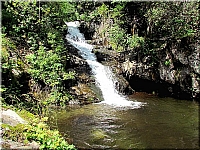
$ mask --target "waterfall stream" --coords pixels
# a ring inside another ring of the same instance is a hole
[[[66,23],[68,27],[68,34],[66,35],[66,39],[75,47],[79,50],[81,55],[87,62],[91,68],[96,81],[97,86],[101,89],[103,95],[104,101],[100,102],[103,103],[108,104],[117,107],[125,107],[134,108],[138,108],[143,104],[140,102],[135,102],[127,100],[128,99],[124,96],[119,94],[117,90],[115,88],[113,74],[111,70],[110,70],[108,66],[105,66],[98,62],[97,63],[96,56],[92,52],[93,46],[87,43],[86,42],[83,34],[81,33],[80,32],[78,28],[79,26],[79,22],[77,21],[73,22],[68,22]]]
[[[193,101],[179,100],[171,98],[161,98],[151,94],[137,92],[134,94],[126,97],[119,94],[115,89],[114,82],[115,78],[113,73],[109,68],[96,61],[96,57],[92,52],[92,45],[88,44],[83,35],[78,31],[79,22],[68,22],[68,33],[66,37],[71,44],[78,49],[83,58],[87,61],[91,68],[97,85],[102,92],[103,97],[103,101],[99,103],[85,105],[78,107],[74,107],[70,106],[63,109],[57,109],[53,108],[49,110],[48,123],[52,129],[56,129],[79,149],[159,149],[199,149],[199,104]]]

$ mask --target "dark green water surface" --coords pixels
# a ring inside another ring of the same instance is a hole
[[[68,107],[65,109],[54,109],[49,112],[49,124],[53,129],[57,129],[67,138],[71,139],[72,143],[78,148],[91,149],[132,149],[137,148],[141,149],[145,148],[150,149],[199,149],[199,103],[193,101],[179,100],[171,98],[162,98],[142,93],[138,93],[130,96],[130,100],[147,103],[140,108],[135,109],[117,108],[103,104],[94,104],[78,107]]]

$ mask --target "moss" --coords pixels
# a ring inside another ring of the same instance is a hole
[[[19,110],[21,111],[17,111],[17,114],[25,120],[29,122],[36,119],[36,117],[31,113],[25,110]]]
[[[7,124],[2,124],[1,126],[4,131],[3,134],[3,138],[6,139],[12,140],[15,141],[22,142],[26,139],[23,133],[24,131],[25,125],[23,124],[19,124],[15,126],[11,126]]]
[[[92,131],[92,135],[94,140],[98,140],[103,139],[109,135],[106,135],[106,134],[103,130],[99,129],[97,129]]]
[[[47,117],[41,118],[41,119],[29,112],[25,110],[18,110],[17,112],[15,108],[13,108],[21,117],[28,121],[28,124],[19,124],[15,126],[11,126],[7,124],[2,124],[1,127],[3,130],[3,135],[2,135],[4,139],[12,140],[13,141],[22,143],[27,144],[30,142],[35,141],[40,144],[40,149],[70,149],[75,150],[74,146],[73,145],[69,145],[67,142],[60,134],[57,130],[50,130],[49,126],[44,122],[47,121],[48,118]]]

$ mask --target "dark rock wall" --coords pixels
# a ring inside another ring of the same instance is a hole
[[[165,48],[158,50],[156,56],[158,59],[156,65],[151,65],[145,58],[152,57],[149,55],[144,58],[140,58],[140,62],[133,60],[128,59],[122,63],[122,68],[124,75],[132,85],[135,84],[131,82],[135,82],[139,83],[133,87],[138,89],[137,85],[142,88],[140,89],[145,89],[139,85],[140,83],[143,84],[151,82],[149,87],[150,89],[146,89],[148,91],[151,89],[157,91],[162,94],[167,95],[173,96],[179,98],[192,98],[199,99],[200,93],[200,57],[200,53],[199,49],[195,48],[195,46],[193,50],[189,49],[189,51],[180,47],[179,41],[174,42],[169,42]],[[138,78],[141,82],[135,80]],[[143,80],[147,80],[144,83]]]
[[[180,40],[173,40],[168,39],[161,41],[163,45],[156,49],[153,55],[149,54],[145,55],[141,54],[137,50],[127,51],[122,53],[118,55],[115,59],[118,63],[118,68],[122,71],[119,71],[123,76],[129,83],[129,84],[134,90],[139,91],[154,92],[162,96],[170,96],[182,99],[200,99],[200,51],[198,47],[198,43],[194,44],[184,43],[184,39]],[[85,27],[90,28],[85,24],[81,28],[82,32],[84,29],[84,33],[88,39],[93,39],[92,43],[96,45],[101,45],[109,51],[108,47],[103,44],[102,37],[97,37],[99,30],[99,24],[91,26],[91,30],[85,30]],[[111,56],[103,53],[96,52],[97,58],[101,61],[109,61]],[[96,30],[94,29],[96,26]]]

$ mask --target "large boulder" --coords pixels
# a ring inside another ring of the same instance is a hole
[[[2,110],[2,123],[7,124],[12,126],[16,126],[18,124],[23,124],[28,123],[26,121],[19,116],[16,112],[9,109],[7,110]]]
[[[89,85],[81,83],[77,83],[79,84],[76,86],[71,87],[70,92],[70,94],[74,96],[74,100],[69,101],[69,104],[77,104],[81,105],[86,104],[98,102],[100,102],[99,97],[98,99],[97,95],[92,89]]]
[[[30,149],[39,150],[40,144],[34,141],[30,142],[32,143],[25,144],[23,143],[10,140],[6,140],[2,139],[1,138],[0,143],[3,149]],[[11,126],[15,126],[19,124],[25,124],[28,122],[26,121],[18,115],[15,111],[9,109],[7,110],[2,110],[1,115],[2,119],[2,123],[5,124],[7,124]],[[3,133],[4,133],[4,130],[0,131]]]

